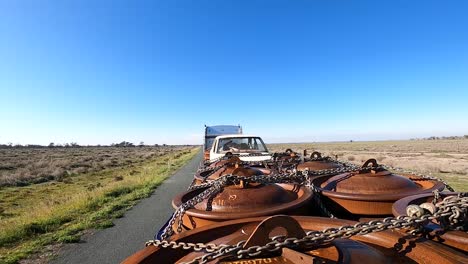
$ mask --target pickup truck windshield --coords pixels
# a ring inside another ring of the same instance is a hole
[[[264,152],[268,152],[266,147],[261,138],[257,137],[237,137],[235,138],[224,138],[220,139],[218,143],[217,148],[218,153],[225,153],[229,152],[236,153],[241,153]]]

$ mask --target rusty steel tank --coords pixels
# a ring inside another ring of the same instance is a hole
[[[304,162],[297,165],[296,170],[301,172],[306,170],[311,171],[330,170],[344,167],[342,165],[327,158],[323,158],[320,152],[313,152],[311,155],[309,160],[304,161]]]
[[[334,176],[320,176],[311,180],[321,193],[322,201],[329,210],[336,215],[348,219],[358,219],[362,217],[380,217],[392,215],[392,204],[403,197],[424,193],[430,193],[435,190],[442,191],[446,186],[440,181],[425,179],[416,175],[404,174],[395,174],[380,167],[375,159],[370,159],[364,163],[360,170],[341,174]]]
[[[193,209],[188,209],[183,216],[183,228],[186,230],[197,228],[217,222],[235,219],[282,214],[309,215],[312,209],[310,205],[310,201],[312,197],[312,190],[303,186],[294,184],[252,183],[245,183],[241,181],[240,185],[225,186],[221,192],[217,193],[195,205]],[[208,189],[208,187],[202,187],[179,194],[173,199],[172,204],[175,209],[187,201],[193,198]],[[253,176],[249,173],[253,169],[238,168],[240,174],[246,171],[247,175],[237,175],[239,176]]]
[[[355,236],[350,239],[335,239],[328,243],[316,243],[308,246],[285,248],[268,252],[264,250],[257,253],[257,248],[265,245],[273,239],[280,239],[285,237],[304,238],[307,231],[317,230],[318,231],[330,228],[337,228],[344,225],[350,226],[357,223],[345,220],[314,217],[296,216],[292,217],[280,215],[267,218],[262,217],[242,219],[224,222],[198,228],[175,236],[171,239],[171,243],[197,243],[221,245],[237,245],[240,241],[239,247],[253,253],[250,258],[232,256],[209,259],[209,263],[252,264],[275,263],[299,264],[312,263],[460,263],[466,263],[467,259],[466,254],[429,240],[423,239],[402,238],[401,233],[389,231],[383,231],[362,236]],[[126,259],[123,263],[127,264],[148,263],[182,263],[189,262],[196,258],[200,258],[207,253],[169,247],[165,248],[150,245]]]
[[[397,217],[403,215],[413,214],[417,216],[426,213],[433,213],[436,203],[441,201],[444,197],[456,197],[462,194],[461,193],[453,192],[443,192],[441,193],[426,193],[405,197],[395,202],[392,207],[393,215]],[[431,238],[432,240],[465,252],[468,252],[468,219],[465,220],[462,230],[445,230],[441,227],[441,223],[435,222],[430,222],[424,226],[428,238]]]

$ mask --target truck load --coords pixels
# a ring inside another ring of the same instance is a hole
[[[369,159],[361,166],[314,152],[308,158],[305,149],[302,156],[288,148],[284,153],[269,153],[262,139],[257,136],[243,134],[239,125],[237,130],[230,134],[225,131],[205,129],[205,161],[194,175],[194,180],[187,190],[177,195],[172,201],[175,212],[153,239],[147,242],[146,247],[125,260],[125,264],[160,263],[239,263],[459,263],[468,263],[468,194],[457,192],[442,180],[435,177],[378,164],[376,159]]]

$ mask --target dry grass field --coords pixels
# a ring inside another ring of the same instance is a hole
[[[341,160],[353,162],[360,165],[370,158],[375,158],[379,163],[411,170],[421,173],[438,177],[445,180],[457,191],[468,191],[468,139],[458,139],[454,140],[413,140],[391,141],[347,142],[311,143],[277,144],[272,144],[268,145],[270,151],[275,152],[283,151],[288,148],[301,153],[306,148],[310,154],[313,151],[318,151],[325,155],[336,157]]]
[[[37,253],[44,253],[44,249],[63,243],[71,243],[80,241],[81,234],[89,229],[112,227],[114,218],[122,217],[124,212],[143,198],[148,197],[159,184],[199,152],[198,147],[137,147],[127,148],[105,147],[18,149],[0,149],[1,180],[0,195],[0,263],[16,263]]]
[[[133,166],[166,154],[175,151],[187,148],[180,146],[163,146],[153,147],[148,146],[144,147],[88,147],[66,148],[14,148],[0,149],[0,186],[24,186],[29,184],[45,182],[53,180],[60,181],[66,181],[70,177],[81,174],[101,171],[107,169],[129,166]]]

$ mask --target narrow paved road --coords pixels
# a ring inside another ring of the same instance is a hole
[[[152,196],[139,202],[139,203],[126,213],[124,217],[114,221],[115,226],[107,229],[101,230],[86,238],[84,242],[76,244],[70,244],[61,249],[57,258],[51,263],[60,264],[65,263],[69,264],[78,263],[119,263],[138,250],[143,248],[146,241],[152,239],[155,233],[167,220],[173,211],[171,204],[173,196],[186,190],[188,186],[191,182],[201,160],[202,156],[200,153],[177,172],[156,189]]]

